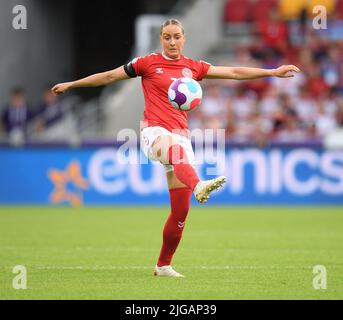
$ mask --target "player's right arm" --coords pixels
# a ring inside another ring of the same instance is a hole
[[[127,73],[124,66],[122,66],[115,69],[106,72],[100,73],[95,74],[82,79],[70,82],[60,83],[56,85],[51,89],[53,93],[57,95],[65,92],[73,88],[84,87],[94,87],[107,85],[114,82],[127,79],[131,78]]]

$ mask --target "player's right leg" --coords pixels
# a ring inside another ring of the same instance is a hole
[[[163,229],[163,240],[161,250],[154,272],[154,276],[179,277],[183,277],[183,275],[174,270],[171,265],[172,260],[181,240],[190,207],[190,200],[192,192],[189,188],[178,180],[173,171],[173,168],[169,166],[165,166],[167,178],[170,197],[170,206],[171,210]]]

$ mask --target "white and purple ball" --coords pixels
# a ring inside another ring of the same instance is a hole
[[[185,78],[180,78],[173,81],[169,88],[168,93],[168,97],[171,104],[174,108],[179,110],[186,111],[190,111],[199,106],[202,100],[202,88],[196,80],[189,78],[183,77]]]

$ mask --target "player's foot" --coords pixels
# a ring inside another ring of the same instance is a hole
[[[204,181],[200,181],[196,186],[194,190],[194,194],[197,201],[201,203],[206,203],[208,199],[211,192],[219,189],[224,185],[226,181],[226,177],[225,176],[221,176],[214,179]]]
[[[154,272],[154,276],[158,276],[173,277],[184,277],[183,275],[177,272],[169,265],[167,266],[162,266],[160,267],[156,266]]]

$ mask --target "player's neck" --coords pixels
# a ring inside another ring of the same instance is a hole
[[[163,57],[167,60],[178,60],[182,57],[181,56],[180,54],[177,58],[172,58],[166,55],[164,51],[161,52],[163,53],[161,53]]]

